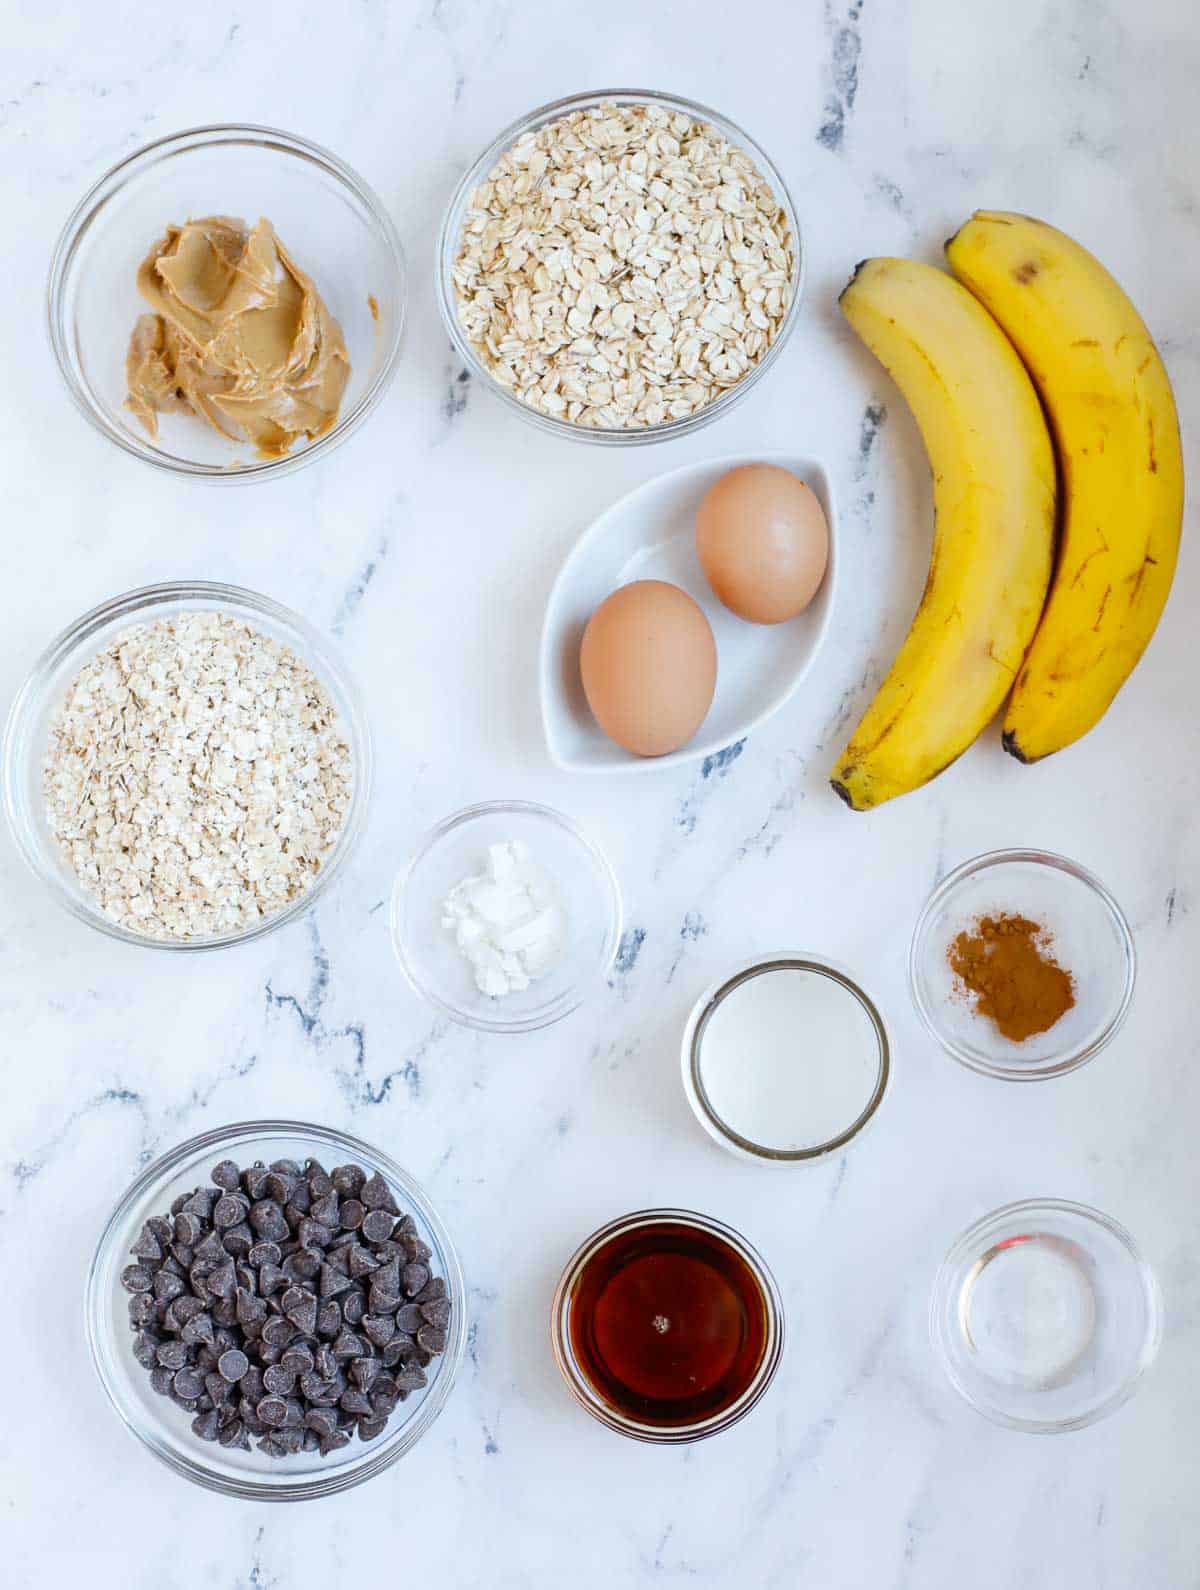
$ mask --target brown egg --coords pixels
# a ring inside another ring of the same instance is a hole
[[[706,493],[696,514],[695,535],[698,556],[716,597],[731,611],[752,623],[775,624],[797,616],[812,600],[824,579],[829,553],[829,530],[821,504],[811,489],[792,472],[771,464],[750,464],[726,472]]]
[[[707,618],[696,602],[676,585],[649,579],[629,584],[612,593],[594,612],[583,635],[580,658],[583,686],[590,708],[604,733],[623,749],[644,757],[660,756],[680,748],[696,733],[712,702],[717,676],[716,644]]]

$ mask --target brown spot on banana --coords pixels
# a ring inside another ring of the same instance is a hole
[[[1129,607],[1133,607],[1137,601],[1148,566],[1157,566],[1157,560],[1148,554],[1144,557],[1141,565],[1134,575],[1130,576],[1131,588],[1129,595]]]
[[[1026,285],[1033,281],[1039,272],[1039,265],[1034,261],[1028,260],[1013,268],[1012,273],[1015,280],[1022,285]]]
[[[1110,549],[1107,541],[1101,533],[1101,545],[1091,552],[1082,560],[1071,581],[1071,589],[1079,584],[1089,563],[1097,556],[1107,553]]]

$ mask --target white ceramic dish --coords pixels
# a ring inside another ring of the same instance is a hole
[[[835,595],[838,542],[829,478],[820,464],[802,455],[776,452],[737,455],[686,465],[643,484],[604,511],[577,540],[555,583],[547,605],[540,651],[540,698],[545,739],[552,760],[565,770],[584,773],[647,772],[707,757],[750,734],[785,703],[805,676],[827,633]],[[578,660],[583,629],[592,613],[615,588],[640,579],[660,579],[678,585],[698,601],[713,626],[719,660],[717,689],[712,706],[696,737],[680,750],[658,758],[638,758],[608,741],[595,722],[584,698]],[[728,469],[758,461],[779,465],[803,478],[819,498],[830,527],[830,558],[824,583],[807,610],[791,621],[770,627],[750,624],[725,609],[712,593],[694,550],[693,526],[696,509],[708,488]]]

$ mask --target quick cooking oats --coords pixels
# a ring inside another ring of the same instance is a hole
[[[490,374],[522,401],[547,415],[592,428],[636,428],[688,417],[738,383],[762,359],[779,333],[790,303],[796,243],[780,200],[747,154],[710,127],[681,112],[647,105],[610,103],[569,114],[519,138],[470,198],[453,272],[459,321]]]
[[[130,629],[113,640],[74,679],[51,726],[43,782],[48,824],[80,882],[108,917],[126,927],[162,940],[208,936],[241,930],[280,911],[310,887],[337,843],[353,792],[353,766],[347,731],[327,691],[300,657],[269,635],[226,613],[185,612]]]

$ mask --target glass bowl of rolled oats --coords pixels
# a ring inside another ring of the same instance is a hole
[[[466,370],[523,417],[549,433],[607,445],[650,443],[690,433],[739,403],[777,358],[796,323],[805,263],[794,208],[781,176],[762,150],[735,125],[705,106],[652,91],[610,90],[573,96],[542,107],[506,129],[465,173],[447,209],[439,239],[439,303],[449,335]]]
[[[211,582],[171,582],[119,595],[85,614],[49,645],[13,701],[0,754],[5,812],[22,857],[62,904],[80,920],[126,943],[177,950],[212,950],[258,938],[307,911],[341,872],[365,824],[372,769],[371,738],[358,691],[331,645],[298,615],[263,595]]]

